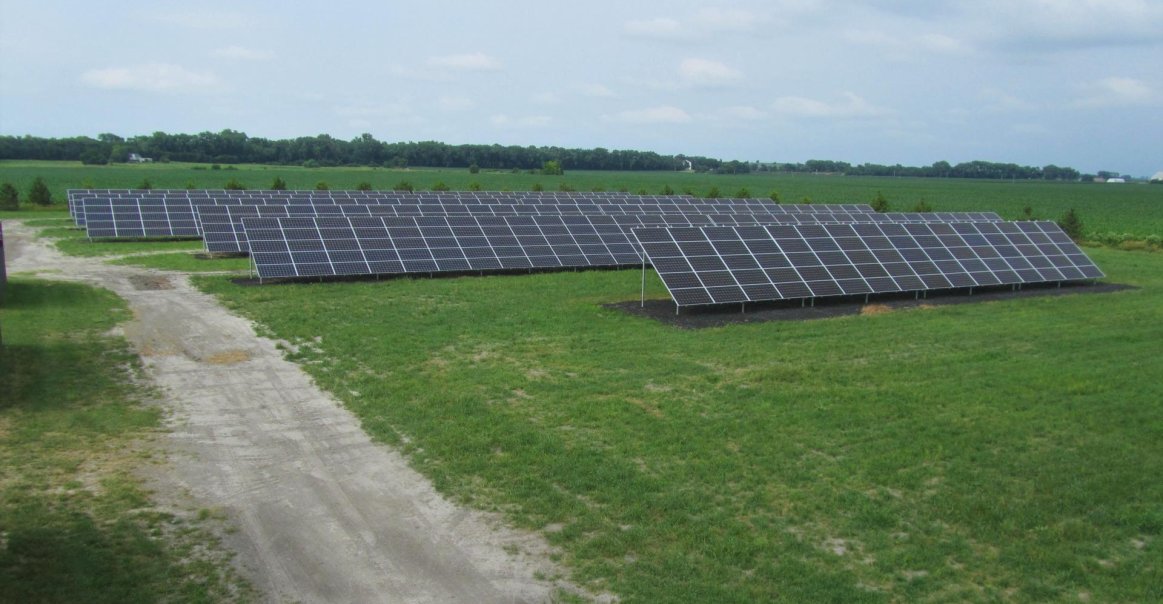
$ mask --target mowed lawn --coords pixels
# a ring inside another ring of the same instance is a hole
[[[640,271],[597,272],[241,287],[222,277],[199,277],[199,284],[288,343],[289,354],[356,413],[373,437],[402,448],[444,493],[483,508],[499,510],[519,525],[545,533],[576,580],[595,592],[613,592],[628,602],[1161,601],[1163,592],[1163,253],[1087,249],[1113,282],[1135,285],[1133,290],[933,307],[798,323],[749,324],[685,331],[602,307],[638,297]],[[647,295],[666,297],[652,273]]]

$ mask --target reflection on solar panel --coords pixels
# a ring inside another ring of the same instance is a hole
[[[640,262],[641,257],[628,236],[615,224],[597,224],[589,216],[409,217],[369,216],[365,217],[241,218],[259,279],[423,273],[629,266]]]
[[[679,307],[686,306],[987,286],[1097,279],[1104,274],[1054,222],[983,222],[977,223],[780,225],[748,227],[683,227],[634,229],[646,255]]]

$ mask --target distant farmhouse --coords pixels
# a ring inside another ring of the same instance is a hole
[[[128,157],[128,163],[152,163],[153,159],[148,157],[144,157],[136,153],[130,153]]]
[[[1109,184],[1125,184],[1126,182],[1125,178],[1117,177],[1111,177],[1113,178],[1108,178],[1105,182]]]

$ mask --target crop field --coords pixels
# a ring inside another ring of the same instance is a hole
[[[616,593],[625,602],[1163,601],[1163,306],[1163,252],[1085,247],[1112,282],[1132,289],[895,310],[806,322],[747,323],[700,330],[681,329],[606,306],[637,299],[643,273],[633,270],[243,287],[225,276],[196,276],[197,285],[287,344],[287,354],[356,414],[372,437],[400,448],[445,494],[465,503],[504,514],[513,524],[546,534],[575,580],[593,591]],[[147,177],[155,187],[219,187],[231,177],[259,189],[279,175],[292,188],[311,188],[321,179],[337,190],[365,180],[380,190],[406,179],[422,190],[441,182],[454,189],[526,190],[538,182],[546,188],[657,190],[766,194],[777,189],[783,201],[860,202],[882,192],[896,211],[924,201],[938,211],[992,210],[1016,219],[1028,205],[1036,217],[1056,218],[1073,206],[1091,232],[1127,233],[1142,238],[1163,234],[1163,187],[809,176],[567,172],[564,177],[467,171],[248,167],[218,171],[173,165],[89,167],[40,165],[0,164],[0,182],[43,176],[55,191],[78,186],[127,187]],[[92,243],[55,224],[68,253],[123,256],[137,244],[160,266],[189,271],[188,243]],[[647,272],[646,296],[666,298],[661,282]]]

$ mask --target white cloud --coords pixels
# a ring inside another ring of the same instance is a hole
[[[679,67],[680,76],[685,83],[696,86],[722,86],[742,79],[742,74],[737,70],[722,63],[705,59],[689,58],[682,61]]]
[[[501,63],[495,58],[480,52],[434,57],[429,58],[427,62],[428,66],[467,71],[492,71],[501,69]]]
[[[978,96],[982,103],[982,107],[987,111],[1001,113],[1020,111],[1029,111],[1037,109],[1037,105],[1001,90],[994,88],[988,88],[983,90]]]
[[[668,16],[649,19],[627,21],[623,26],[623,32],[634,36],[666,40],[687,40],[703,38],[723,33],[738,33],[752,31],[766,19],[753,13],[743,10],[713,7],[701,9],[692,15],[681,19]]]
[[[786,96],[778,98],[772,105],[773,112],[784,117],[799,118],[813,118],[856,119],[878,117],[887,115],[888,111],[874,106],[861,97],[850,92],[846,92],[842,101],[830,103],[814,99],[795,96]]]
[[[471,99],[466,97],[442,96],[437,100],[437,104],[440,109],[451,112],[466,111],[474,108],[477,104]]]
[[[81,77],[82,82],[93,87],[111,90],[135,90],[151,92],[204,92],[220,86],[220,80],[211,72],[195,72],[178,65],[162,63],[148,63],[140,65],[124,67],[113,67],[86,71]]]
[[[366,119],[376,118],[380,119],[389,118],[397,118],[411,113],[411,108],[404,102],[387,103],[367,102],[354,102],[344,105],[337,106],[333,109],[337,115],[344,117]]]
[[[1142,105],[1149,104],[1157,100],[1157,96],[1155,92],[1147,83],[1133,78],[1121,77],[1110,77],[1098,81],[1088,86],[1090,92],[1088,96],[1075,102],[1075,106],[1087,108],[1118,106]]]
[[[501,127],[535,128],[547,126],[552,122],[552,118],[548,116],[532,116],[514,117],[504,114],[496,114],[489,119],[494,126]]]
[[[226,47],[217,49],[212,52],[212,55],[218,58],[248,61],[260,61],[273,59],[275,55],[272,51],[266,50],[253,49],[236,45],[232,45]]]
[[[616,121],[637,124],[667,124],[688,123],[693,118],[685,111],[674,106],[665,105],[644,109],[623,111],[610,118]]]

